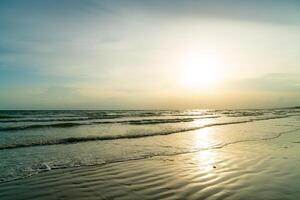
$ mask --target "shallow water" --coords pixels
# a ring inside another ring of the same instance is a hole
[[[289,109],[243,110],[192,110],[176,111],[172,110],[120,111],[0,111],[0,181],[4,182],[23,178],[56,169],[84,166],[89,166],[130,160],[147,158],[155,156],[180,154],[207,149],[221,148],[227,145],[239,142],[271,139],[278,137],[284,133],[297,130],[299,122],[300,109]]]
[[[191,131],[142,138],[84,142],[74,144],[45,146],[45,158],[50,147],[57,155],[52,158],[68,159],[71,164],[77,159],[82,162],[82,158],[87,160],[77,167],[67,167],[66,161],[62,162],[66,167],[49,171],[44,167],[45,171],[34,176],[13,181],[0,183],[0,199],[6,200],[41,199],[186,199],[227,199],[231,200],[246,199],[268,200],[283,199],[299,200],[300,196],[299,186],[300,182],[300,158],[299,154],[300,148],[300,116],[293,116],[284,118],[254,121],[246,123],[231,124],[212,126]],[[108,162],[89,166],[84,165],[98,159],[102,159]],[[41,146],[14,149],[28,150],[27,155],[31,148],[41,149]]]

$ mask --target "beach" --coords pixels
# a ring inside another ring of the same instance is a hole
[[[2,145],[1,156],[1,168],[0,199],[265,199],[300,199],[299,185],[300,181],[300,158],[299,154],[300,146],[300,119],[298,109],[286,110],[242,111],[216,111],[178,112],[165,116],[144,116],[139,112],[139,121],[135,118],[133,131],[139,126],[143,127],[143,136],[135,137],[139,130],[135,133],[126,131],[126,139],[122,134],[114,135],[114,139],[100,138],[104,134],[92,135],[94,125],[85,125],[68,128],[22,128],[22,130],[8,130],[6,125],[1,133],[20,134],[36,134],[35,139],[39,133],[46,135],[48,130],[53,134],[57,131],[64,131],[68,139],[68,129],[72,129],[74,139],[74,130],[83,128],[90,133],[90,140],[77,136],[78,141],[62,143],[52,141],[70,141],[58,139],[48,138],[48,143],[42,142],[38,144],[37,140],[25,138],[16,142],[8,144],[9,139]],[[109,130],[118,130],[110,125]],[[120,128],[121,124],[112,123]],[[126,120],[115,117],[114,120]],[[12,169],[13,163],[18,166]],[[165,118],[168,122],[158,119]],[[194,118],[188,121],[184,118]],[[104,124],[97,125],[97,129]],[[55,144],[48,144],[50,140]],[[12,129],[20,126],[14,125]]]
[[[141,1],[133,0],[0,0],[0,200],[186,200],[300,200],[300,14],[300,0],[219,0],[164,0]]]

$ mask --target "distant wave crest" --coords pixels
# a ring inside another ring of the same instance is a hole
[[[119,135],[107,135],[88,137],[72,137],[54,140],[39,141],[28,143],[22,143],[12,144],[1,146],[0,145],[0,150],[10,149],[21,148],[39,146],[55,145],[66,144],[71,144],[83,142],[98,141],[108,140],[127,139],[133,139],[147,137],[157,136],[164,135],[168,135],[177,133],[190,131],[197,130],[203,128],[217,126],[221,126],[234,124],[247,123],[255,121],[283,118],[288,116],[278,116],[276,117],[261,118],[255,119],[249,119],[241,121],[224,122],[220,123],[216,123],[208,124],[200,126],[188,128],[185,128],[174,130],[158,132],[146,133],[135,134]],[[70,123],[72,124],[65,124],[61,126],[71,126],[74,124]]]
[[[78,126],[85,125],[102,124],[121,123],[133,125],[161,124],[166,123],[174,123],[187,122],[191,122],[197,119],[202,119],[217,118],[220,116],[203,116],[205,117],[191,118],[179,118],[159,119],[150,119],[130,120],[109,121],[100,121],[73,122],[62,122],[47,124],[34,124],[19,126],[4,127],[0,127],[0,131],[10,131],[25,130],[29,129],[46,128],[64,128]]]

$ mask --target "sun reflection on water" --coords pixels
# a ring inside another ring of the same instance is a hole
[[[195,140],[195,148],[200,149],[207,149],[213,146],[214,144],[214,138],[212,136],[211,129],[209,128],[202,128],[204,129],[200,129],[196,132],[194,140]]]
[[[216,162],[217,164],[216,156],[215,152],[211,151],[210,149],[217,143],[215,138],[213,136],[213,129],[209,128],[206,128],[200,129],[196,132],[194,140],[195,141],[194,145],[194,149],[201,150],[194,154],[194,158],[202,169],[203,170],[209,170],[209,171],[215,168],[216,168]]]

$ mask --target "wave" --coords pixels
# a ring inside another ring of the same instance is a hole
[[[127,122],[123,122],[133,125],[140,125],[155,124],[172,123],[189,122],[191,122],[195,120],[202,119],[218,118],[220,116],[205,116],[207,117],[187,118],[180,118],[162,119],[153,119],[135,120],[131,120]]]
[[[18,117],[6,115],[0,115],[0,119],[7,119],[16,118]]]
[[[8,119],[4,120],[0,120],[1,123],[5,123],[22,122],[46,122],[63,121],[81,121],[103,119],[114,119],[121,118],[121,116],[104,116],[100,117],[76,117],[62,118],[58,118],[52,117],[54,118],[44,118],[46,119],[40,118],[31,118],[13,119],[10,118],[16,118],[14,117],[9,117]]]
[[[163,115],[158,114],[148,113],[144,113],[142,114],[130,115],[126,116],[114,115],[110,115],[94,117],[85,116],[79,117],[81,116],[75,117],[77,116],[70,117],[66,117],[60,118],[56,117],[36,118],[23,118],[12,116],[1,116],[0,114],[0,123],[9,123],[28,122],[53,122],[57,121],[59,122],[78,121],[98,120],[112,119],[116,119],[128,117],[158,117]],[[165,115],[163,116],[168,116],[187,117],[202,117],[209,114],[202,115],[196,114],[185,114],[179,115],[175,114],[173,115]]]
[[[224,111],[220,111],[220,113],[226,115],[228,117],[240,117],[255,116],[261,116],[266,114],[266,112],[260,111],[249,111],[251,110],[244,111],[228,110]]]
[[[56,124],[38,124],[23,126],[6,127],[2,127],[1,126],[0,131],[12,131],[23,130],[30,129],[47,128],[59,128],[70,127],[82,125],[86,125],[87,124],[79,123],[58,123]]]
[[[8,111],[4,112],[0,110],[0,122],[4,123],[7,122],[37,122],[60,121],[84,120],[105,119],[113,119],[129,117],[144,117],[167,116],[171,116],[178,112],[164,111],[120,111],[122,110],[116,111],[96,111],[98,110],[88,111],[73,110],[65,111]]]
[[[38,119],[32,118],[34,119],[30,118],[32,119],[20,119],[4,120],[6,121],[0,120],[1,123],[8,123],[25,122],[45,122],[62,121],[78,121],[87,120],[90,118],[65,118],[59,119],[61,118],[45,119]]]
[[[202,119],[217,118],[220,116],[206,116],[208,117],[188,118],[180,118],[160,119],[149,119],[133,120],[129,120],[109,121],[98,121],[90,122],[86,121],[82,122],[70,122],[62,123],[42,124],[37,124],[18,126],[4,127],[0,127],[0,131],[10,131],[25,130],[29,129],[48,128],[65,128],[84,125],[103,124],[111,124],[115,123],[115,124],[119,123],[134,125],[146,125],[157,124],[170,123],[191,122],[197,119]]]
[[[230,125],[235,124],[247,123],[255,121],[268,120],[273,119],[284,118],[282,117],[268,117],[270,118],[256,119],[251,119],[240,121],[227,122],[217,123],[208,124],[200,126],[188,128],[185,128],[174,130],[160,132],[156,132],[140,134],[115,135],[108,135],[89,137],[72,137],[54,140],[40,141],[28,143],[20,143],[2,146],[0,146],[0,150],[11,149],[30,147],[41,146],[57,145],[64,144],[71,144],[84,142],[99,141],[109,140],[130,139],[134,139],[147,137],[160,136],[191,131],[209,127],[218,126]]]

